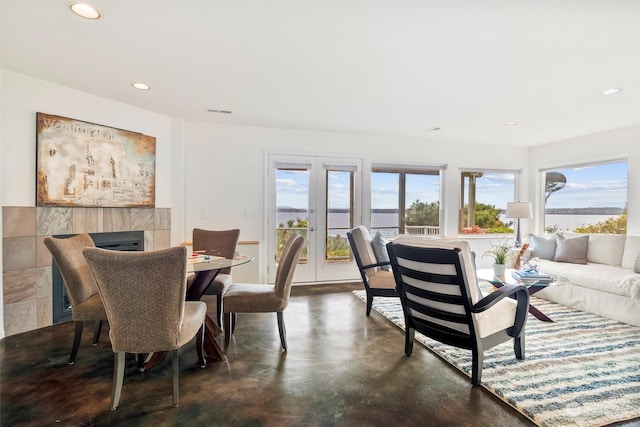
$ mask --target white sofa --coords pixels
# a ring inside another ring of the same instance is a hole
[[[577,241],[572,239],[582,236],[582,241],[587,240],[583,235],[572,233],[563,233],[562,237],[550,236],[558,242],[553,258],[549,259],[549,245],[553,241],[537,236],[530,236],[530,244],[532,248],[532,256],[540,256],[540,270],[554,277],[561,286],[551,286],[537,293],[536,296],[557,303],[640,327],[640,236],[631,236],[607,234],[589,234],[586,250],[586,263],[559,262],[558,258],[573,261],[582,262],[580,254],[575,261],[572,254],[567,258],[567,243],[575,248]]]

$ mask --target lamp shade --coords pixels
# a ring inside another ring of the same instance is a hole
[[[505,216],[508,218],[533,218],[532,207],[531,202],[508,202]]]

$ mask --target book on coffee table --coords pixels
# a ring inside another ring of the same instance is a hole
[[[527,285],[536,284],[540,285],[545,284],[549,284],[553,282],[553,278],[548,274],[542,273],[537,270],[533,270],[521,271],[516,270],[512,272],[512,277],[518,282]]]

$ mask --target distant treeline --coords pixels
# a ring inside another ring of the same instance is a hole
[[[610,207],[590,207],[586,208],[551,208],[545,209],[545,214],[552,214],[575,215],[622,215],[624,211],[624,208]]]
[[[277,210],[279,212],[307,212],[307,209],[294,208],[288,207],[278,207]],[[399,209],[388,208],[390,209],[372,209],[372,213],[398,213]],[[329,209],[329,213],[348,213],[350,210],[346,208],[333,208]]]

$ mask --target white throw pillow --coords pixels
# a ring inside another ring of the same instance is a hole
[[[621,234],[590,234],[588,241],[587,261],[590,262],[610,265],[615,266],[620,266],[624,249],[626,236]]]
[[[634,269],[634,265],[637,257],[640,252],[640,236],[628,236],[627,235],[622,258],[621,267],[627,269]]]

